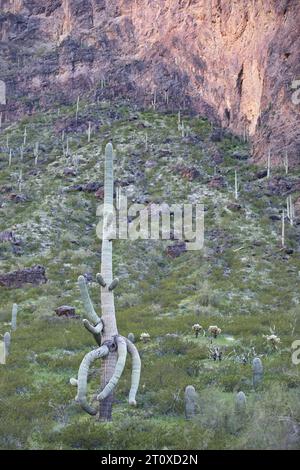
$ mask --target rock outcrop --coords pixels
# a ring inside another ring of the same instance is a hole
[[[0,103],[3,119],[12,120],[25,113],[31,113],[38,107],[52,107],[62,103],[75,102],[78,95],[89,94],[91,99],[122,97],[133,99],[137,104],[171,110],[190,109],[205,115],[238,134],[248,136],[253,144],[253,156],[256,161],[265,162],[269,147],[274,164],[280,164],[286,150],[291,164],[299,164],[300,134],[298,122],[300,105],[300,5],[298,0],[75,0],[1,0],[0,19],[0,78],[6,85],[6,104]]]
[[[38,265],[28,268],[21,269],[16,271],[3,274],[0,274],[0,287],[17,288],[21,287],[25,284],[32,284],[37,285],[42,284],[48,282],[45,273],[45,267]]]

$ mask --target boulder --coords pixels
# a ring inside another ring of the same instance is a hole
[[[200,173],[198,169],[194,167],[180,167],[176,169],[180,172],[181,176],[189,181],[193,181],[199,178],[200,177]]]
[[[71,318],[76,316],[75,311],[75,307],[70,306],[66,305],[64,305],[55,309],[56,316],[63,317]]]
[[[235,212],[240,211],[242,207],[240,204],[232,202],[233,203],[229,203],[227,206],[228,209]]]
[[[225,187],[225,182],[224,177],[219,175],[218,175],[213,176],[213,177],[208,184],[209,187],[217,189],[220,189]]]
[[[249,157],[249,153],[245,150],[237,150],[232,153],[231,157],[236,159],[239,160],[247,160]]]

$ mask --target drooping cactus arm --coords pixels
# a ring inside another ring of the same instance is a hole
[[[103,278],[101,274],[102,273],[97,273],[96,278],[97,282],[103,287],[107,286],[106,285],[106,283]]]
[[[93,334],[95,340],[98,345],[101,346],[101,333],[103,329],[103,322],[101,321],[95,326],[92,325],[87,319],[83,319],[83,324],[88,331]]]
[[[91,364],[97,359],[108,355],[109,351],[108,347],[105,345],[97,349],[90,352],[86,354],[79,367],[77,385],[78,389],[77,392],[76,401],[80,404],[84,411],[85,411],[91,415],[97,415],[97,410],[88,404],[86,394],[87,396],[87,381],[89,369]],[[70,379],[72,384],[76,385],[76,379]]]
[[[117,278],[115,278],[111,283],[108,288],[110,292],[111,291],[119,284],[119,279]]]
[[[106,398],[113,390],[118,382],[121,376],[125,366],[127,354],[127,348],[126,341],[123,337],[117,336],[116,340],[118,348],[118,359],[116,365],[115,370],[111,378],[99,395],[97,397],[98,400],[102,400]]]
[[[94,326],[100,323],[101,319],[100,319],[95,311],[89,295],[88,289],[86,283],[85,277],[81,275],[81,276],[78,277],[78,283],[81,295],[82,300],[85,308],[88,319]]]
[[[136,404],[136,395],[139,385],[141,369],[141,362],[139,354],[137,349],[133,343],[127,338],[126,337],[126,342],[128,351],[131,355],[132,359],[132,367],[131,384],[131,388],[129,394],[129,404],[135,406]]]

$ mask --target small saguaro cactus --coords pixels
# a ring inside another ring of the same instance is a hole
[[[284,162],[284,166],[286,175],[288,174],[289,166],[289,162],[287,150],[285,151]]]
[[[35,145],[34,149],[35,165],[36,166],[38,162],[39,152],[39,142],[36,142]]]
[[[78,120],[79,106],[79,96],[77,97],[76,108],[76,124]]]
[[[238,197],[238,177],[237,170],[235,170],[235,198],[237,201]]]
[[[185,410],[185,415],[186,419],[190,420],[191,419],[195,416],[197,411],[197,407],[198,395],[193,386],[190,385],[185,388],[184,398]]]
[[[128,335],[128,339],[133,343],[135,342],[135,337],[133,333],[129,333]]]
[[[203,327],[200,324],[196,323],[198,324],[194,324],[192,327],[193,332],[194,331],[196,339],[198,337],[200,332],[203,331]]]
[[[4,343],[5,352],[5,356],[6,358],[9,354],[11,341],[11,336],[9,332],[6,332],[3,337]]]
[[[19,173],[18,180],[18,190],[20,193],[22,189],[23,177],[23,173],[21,168]]]
[[[177,122],[178,131],[182,130],[181,129],[181,114],[179,109],[178,113]]]
[[[153,93],[152,106],[154,111],[156,109],[157,97],[157,93],[156,88]]]
[[[168,105],[169,103],[169,91],[167,90],[165,90],[165,95],[164,93],[165,100],[165,104]]]
[[[290,223],[291,227],[292,226],[294,225],[295,211],[294,205],[292,199],[292,195],[288,196],[286,201],[287,203],[287,218],[289,219]]]
[[[17,327],[17,320],[18,306],[17,304],[13,304],[12,311],[11,325],[12,331],[15,331]]]
[[[212,336],[214,337],[212,338],[217,338],[218,334],[219,336],[222,330],[219,327],[215,325],[211,325],[210,327],[209,325],[208,331],[211,335]]]
[[[271,172],[271,151],[270,146],[268,150],[267,166],[267,178],[270,178]]]
[[[246,401],[246,396],[243,391],[241,391],[237,393],[235,397],[235,409],[237,413],[244,413],[246,409],[246,405],[247,399]]]
[[[238,427],[239,428],[244,425],[246,416],[247,401],[246,396],[243,391],[241,391],[236,394],[235,399],[235,413],[236,423]]]
[[[252,364],[253,380],[253,384],[254,388],[256,388],[262,383],[263,379],[263,367],[262,362],[260,358],[256,357],[255,359],[254,357]]]
[[[114,289],[117,285],[117,279],[113,280],[112,259],[111,221],[113,217],[113,159],[114,153],[112,144],[108,143],[105,150],[105,166],[104,199],[101,258],[101,274],[96,274],[96,279],[101,288],[101,301],[102,317],[98,316],[91,301],[84,276],[79,276],[78,283],[87,318],[83,320],[84,327],[93,335],[98,347],[86,354],[80,365],[77,378],[70,379],[70,383],[77,387],[76,400],[86,412],[92,415],[96,415],[98,410],[90,405],[87,400],[87,382],[89,367],[95,360],[103,358],[101,366],[101,390],[97,397],[100,405],[99,418],[104,421],[111,421],[113,398],[113,391],[125,367],[127,352],[132,356],[132,365],[131,386],[129,394],[129,405],[136,405],[136,394],[139,386],[141,363],[139,354],[134,344],[127,338],[121,336],[118,332],[115,313],[114,296]]]
[[[281,235],[281,245],[283,249],[285,246],[285,211],[283,208],[282,214],[282,218]]]
[[[26,125],[24,129],[23,140],[23,146],[27,145],[26,144],[27,138],[27,129]]]
[[[4,365],[6,363],[5,356],[5,346],[4,341],[0,340],[0,364]]]

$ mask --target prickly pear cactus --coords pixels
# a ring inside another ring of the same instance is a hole
[[[198,395],[193,386],[190,385],[186,387],[184,396],[185,410],[185,415],[186,419],[190,420],[191,419],[195,416],[197,411],[197,407]]]

